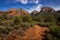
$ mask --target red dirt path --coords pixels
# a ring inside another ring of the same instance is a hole
[[[6,39],[7,40],[42,40],[43,39],[45,34],[44,31],[48,31],[48,27],[41,27],[37,25],[32,26],[34,27],[27,29],[29,30],[23,31],[19,30],[15,31],[12,31],[8,36]]]

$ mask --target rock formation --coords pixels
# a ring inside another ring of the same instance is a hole
[[[17,10],[13,8],[11,9],[9,9],[7,14],[13,16],[15,16],[17,14]]]
[[[28,13],[27,11],[23,9],[20,9],[16,11],[18,12],[18,13],[22,15],[29,15],[29,11]]]
[[[22,9],[15,10],[17,9],[13,8],[9,10],[8,11],[8,15],[15,16],[24,15],[28,15],[30,14],[26,11]]]
[[[53,8],[49,7],[42,7],[40,12],[55,12],[55,10]]]
[[[34,10],[31,14],[31,15],[35,15],[38,14],[38,11]]]

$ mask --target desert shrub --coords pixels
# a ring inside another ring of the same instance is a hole
[[[21,25],[15,25],[11,27],[13,27],[13,31],[14,30],[22,29]]]
[[[50,28],[50,29],[54,35],[58,35],[56,36],[60,37],[60,33],[59,30],[60,32],[60,27],[56,25],[51,27]]]
[[[60,26],[60,17],[57,17],[56,24]]]
[[[33,22],[32,18],[29,16],[22,16],[23,20],[23,22]]]
[[[46,34],[48,35],[46,35],[49,40],[60,40],[60,34],[59,30],[60,32],[60,27],[58,25],[54,24],[49,26],[51,27],[49,28],[50,30],[50,32]]]
[[[14,20],[14,24],[21,24],[23,21],[22,17],[20,16],[16,16]]]
[[[8,34],[10,30],[5,28],[0,28],[0,32],[4,34]]]
[[[47,35],[48,40],[60,40],[60,39],[56,37],[51,34],[47,34],[46,37]]]
[[[23,29],[24,30],[29,29],[30,25],[30,23],[26,22],[24,23],[22,23],[21,26]]]

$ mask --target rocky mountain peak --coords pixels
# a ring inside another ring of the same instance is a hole
[[[35,10],[30,14],[35,15],[39,13],[37,12],[39,11]]]
[[[49,7],[42,7],[40,12],[55,12],[55,10],[53,8]]]

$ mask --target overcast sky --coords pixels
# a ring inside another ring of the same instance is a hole
[[[40,11],[41,7],[47,6],[50,7],[54,8],[55,10],[59,10],[60,8],[60,0],[0,0],[0,10],[7,10],[11,8],[16,8],[17,9],[22,8],[30,12],[32,12],[34,10]]]

